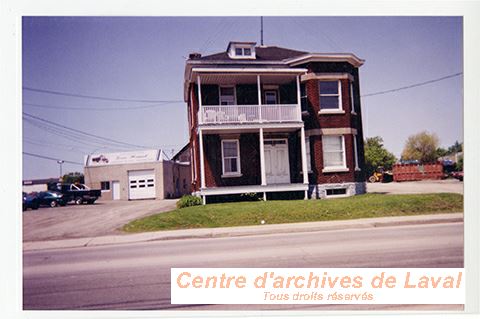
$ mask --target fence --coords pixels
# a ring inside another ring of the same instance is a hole
[[[422,165],[416,164],[395,164],[393,167],[393,178],[395,182],[407,181],[430,180],[437,180],[442,179],[443,175],[443,166],[440,164],[426,164]]]

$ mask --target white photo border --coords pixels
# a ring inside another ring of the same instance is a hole
[[[204,2],[196,1],[140,1],[110,0],[106,1],[18,0],[4,0],[1,4],[0,30],[2,47],[0,52],[2,104],[0,120],[0,128],[4,143],[0,175],[6,183],[2,183],[0,194],[2,201],[2,238],[0,242],[2,254],[0,296],[0,307],[3,318],[153,318],[164,317],[179,318],[260,317],[264,318],[293,317],[319,317],[350,318],[358,315],[379,318],[422,316],[436,317],[441,313],[443,318],[469,318],[479,315],[480,249],[480,197],[478,191],[480,176],[480,136],[477,125],[480,121],[480,100],[478,75],[480,71],[478,55],[480,51],[480,1],[474,1],[335,1],[276,1],[274,9],[269,1],[247,0],[240,2],[229,2],[227,6],[220,5],[220,0]],[[411,311],[403,312],[367,311],[336,311],[332,312],[318,311],[243,311],[239,312],[219,311],[98,311],[89,312],[63,311],[22,311],[22,223],[20,201],[22,170],[22,116],[21,112],[22,82],[21,38],[22,16],[222,16],[226,15],[245,16],[275,15],[286,16],[464,16],[464,112],[465,178],[464,182],[465,228],[465,261],[467,288],[465,312]]]

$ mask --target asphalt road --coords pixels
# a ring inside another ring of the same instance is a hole
[[[393,267],[463,267],[463,223],[442,224],[384,227],[372,229],[358,229],[226,238],[172,240],[119,245],[35,251],[24,251],[24,309],[61,309],[68,310],[91,309],[120,309],[136,310],[140,309],[201,310],[234,310],[285,309],[320,310],[341,309],[345,310],[360,309],[366,310],[373,309],[452,309],[461,310],[462,306],[439,306],[419,305],[407,307],[399,306],[355,306],[326,306],[226,305],[170,305],[170,267]]]

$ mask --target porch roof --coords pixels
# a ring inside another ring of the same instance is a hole
[[[306,74],[307,69],[299,68],[288,69],[284,68],[206,68],[193,68],[191,75],[191,83],[197,83],[197,76],[200,75],[202,84],[218,84],[222,85],[245,84],[257,84],[257,76],[260,75],[262,84],[283,84],[291,82],[295,80],[296,76]]]
[[[291,132],[296,131],[300,129],[304,126],[304,122],[293,122],[289,123],[263,123],[241,124],[204,124],[200,126],[203,134],[216,134],[239,133],[258,133],[260,128],[264,128],[263,129],[265,133],[272,133]]]

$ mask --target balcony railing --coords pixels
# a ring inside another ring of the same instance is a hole
[[[266,123],[299,122],[301,118],[300,106],[296,104],[268,104],[266,105],[242,105],[202,106],[203,110],[200,114],[200,124],[233,124]]]

